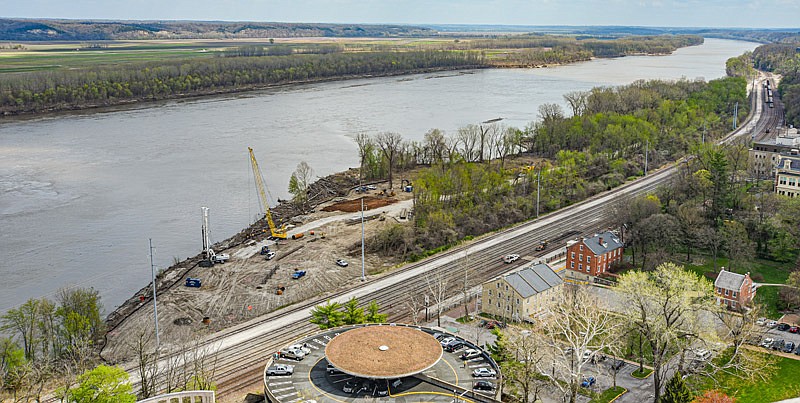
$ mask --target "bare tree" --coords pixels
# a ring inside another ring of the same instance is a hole
[[[373,146],[373,142],[370,136],[363,132],[359,132],[354,139],[359,149],[360,167],[360,173],[359,171],[360,178],[363,182],[364,176],[364,165],[366,161],[367,156],[372,152]]]
[[[418,325],[422,323],[422,320],[420,320],[421,313],[425,308],[424,302],[418,294],[412,293],[408,293],[404,301],[404,304],[408,311],[411,316],[412,322],[414,325]]]
[[[448,147],[446,139],[443,132],[437,129],[432,129],[425,134],[424,139],[424,147],[425,151],[428,156],[428,160],[430,164],[443,163],[446,156]]]
[[[577,401],[578,389],[582,380],[585,366],[600,352],[617,341],[618,331],[624,324],[612,313],[599,308],[596,298],[589,293],[587,287],[567,285],[560,299],[549,306],[547,320],[542,322],[542,339],[545,340],[550,349],[552,357],[552,373],[566,378],[565,382],[551,382],[564,393],[565,401],[572,403]]]
[[[589,93],[585,91],[571,91],[564,94],[563,97],[567,102],[570,106],[572,110],[573,116],[577,116],[582,114],[585,111],[586,107],[587,100]]]
[[[475,125],[469,125],[458,129],[457,137],[457,143],[461,145],[460,154],[467,162],[472,162],[476,161],[478,152],[475,149],[480,137],[480,128]]]
[[[153,333],[144,327],[135,336],[131,341],[126,342],[127,347],[136,355],[137,368],[136,368],[140,381],[140,396],[144,399],[155,395],[157,391],[159,354],[154,345],[153,338]]]
[[[288,191],[294,195],[294,201],[296,205],[301,207],[303,211],[307,210],[309,197],[308,192],[314,173],[313,169],[304,161],[301,161],[297,166],[295,171],[291,174]]]
[[[501,364],[505,383],[504,393],[515,395],[518,402],[529,403],[538,401],[540,392],[547,383],[540,379],[543,374],[552,361],[552,350],[548,348],[544,338],[540,338],[543,330],[536,325],[523,325],[523,330],[515,330],[509,329],[503,332],[507,351],[510,358]]]
[[[375,142],[381,150],[382,154],[386,158],[388,166],[388,171],[389,189],[393,189],[393,168],[397,154],[403,141],[402,137],[399,133],[389,132],[381,132],[375,138]]]
[[[425,278],[428,291],[436,307],[437,326],[441,328],[441,315],[443,308],[443,306],[447,298],[448,278],[440,271],[435,271],[437,272],[427,274]]]

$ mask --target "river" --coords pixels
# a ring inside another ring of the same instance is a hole
[[[431,127],[454,133],[459,127],[502,116],[505,125],[522,128],[536,119],[540,103],[563,103],[562,94],[576,90],[587,90],[595,86],[626,84],[638,79],[718,78],[724,76],[726,59],[757,47],[755,43],[708,38],[703,45],[680,49],[669,56],[640,56],[597,60],[554,68],[463,71],[323,83],[239,94],[58,115],[32,119],[0,120],[0,273],[0,313],[31,298],[52,297],[64,285],[98,288],[108,313],[150,280],[148,238],[154,239],[156,267],[164,267],[201,251],[200,206],[210,207],[212,241],[223,240],[250,224],[259,211],[247,149],[253,147],[273,198],[288,198],[288,179],[300,161],[307,161],[318,177],[359,165],[353,134],[393,131],[419,141]]]

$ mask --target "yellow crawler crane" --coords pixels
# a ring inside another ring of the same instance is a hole
[[[272,218],[267,197],[265,184],[264,183],[263,176],[259,167],[252,148],[248,147],[255,182],[259,195],[261,203],[272,237],[278,239],[287,239],[287,231],[285,225],[279,228],[275,224]]]

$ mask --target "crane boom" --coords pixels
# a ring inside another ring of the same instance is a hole
[[[272,218],[266,193],[266,188],[264,182],[263,176],[259,167],[252,148],[248,147],[255,182],[261,203],[272,237],[280,239],[287,239],[287,232],[285,226],[278,228],[275,224]]]

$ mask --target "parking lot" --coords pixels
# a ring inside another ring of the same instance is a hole
[[[293,373],[289,375],[279,375],[265,376],[265,385],[276,402],[348,402],[393,400],[403,402],[408,401],[449,402],[453,401],[453,390],[446,389],[435,380],[439,380],[471,390],[477,380],[485,380],[496,384],[496,377],[474,378],[472,372],[479,369],[494,369],[491,362],[483,355],[474,356],[466,360],[461,360],[460,356],[468,349],[475,348],[471,345],[462,346],[453,352],[444,351],[440,359],[431,367],[420,374],[396,379],[366,379],[352,376],[329,367],[325,355],[325,347],[342,329],[319,334],[300,340],[296,344],[310,352],[300,360],[283,357],[273,358],[270,363],[270,368],[280,364],[293,366]],[[478,401],[467,398],[464,402],[473,402]]]

